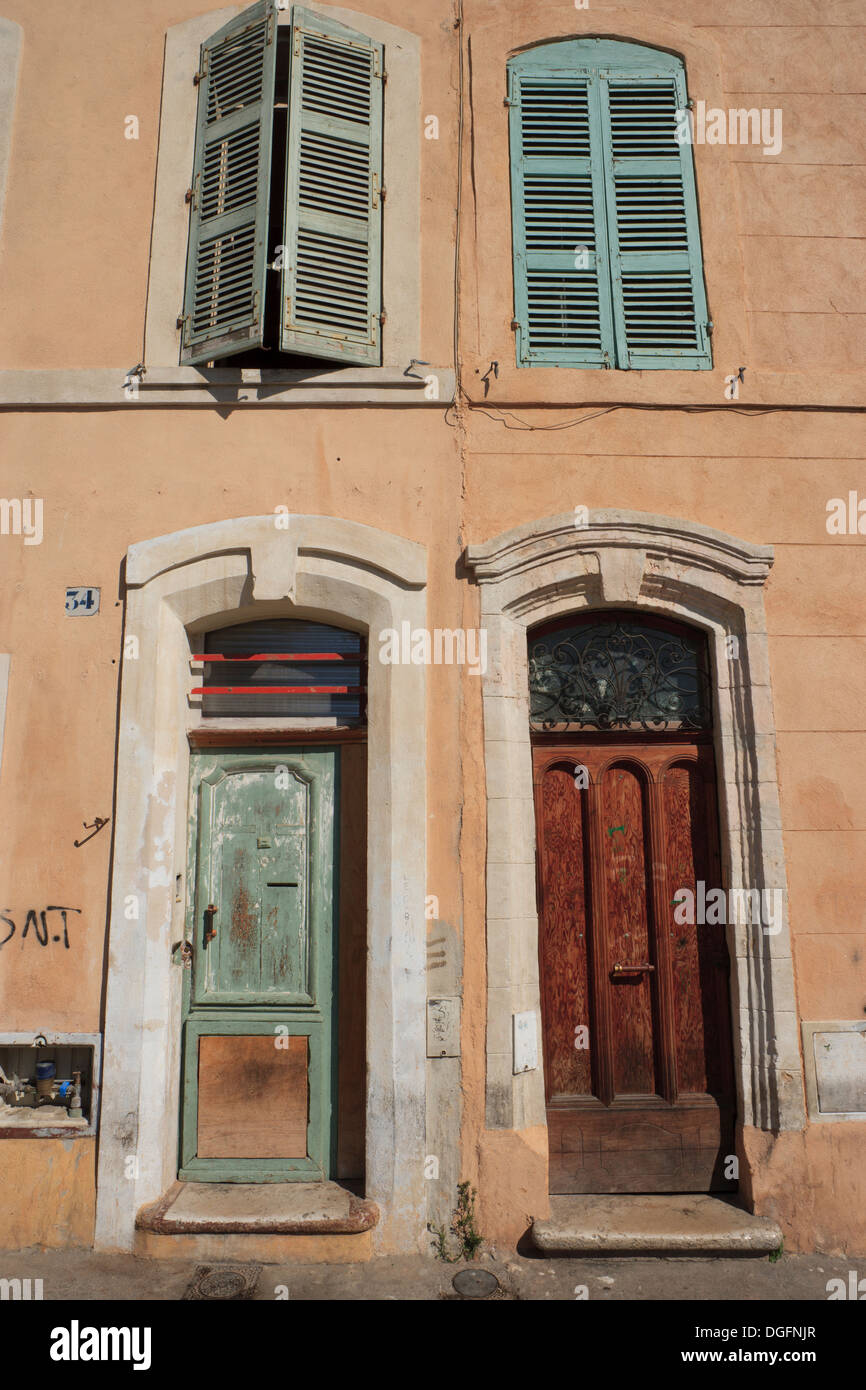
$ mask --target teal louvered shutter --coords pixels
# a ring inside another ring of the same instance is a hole
[[[183,315],[181,363],[198,364],[262,345],[276,56],[276,6],[273,0],[260,0],[205,41],[201,56],[190,230]]]
[[[600,75],[601,107],[613,297],[618,367],[702,369],[712,366],[694,170],[690,143],[676,143],[677,111],[685,111],[687,102],[683,69],[653,72],[651,59],[646,73],[613,69]]]
[[[337,360],[381,364],[381,329],[383,46],[331,20],[295,5],[293,13],[284,234],[281,334],[281,350]]]
[[[512,64],[509,97],[517,360],[520,365],[603,366],[612,362],[614,348],[605,221],[604,173],[598,116],[597,81],[591,73],[533,66],[527,72]]]

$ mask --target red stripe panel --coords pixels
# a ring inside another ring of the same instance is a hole
[[[194,688],[191,693],[195,695],[217,695],[298,694],[354,694],[361,693],[365,687],[359,686],[253,686],[231,687],[206,687]]]
[[[198,654],[191,657],[190,661],[204,663],[233,663],[275,661],[292,662],[317,661],[360,661],[360,654],[354,656],[337,653],[262,653],[245,656],[230,656],[218,654]]]

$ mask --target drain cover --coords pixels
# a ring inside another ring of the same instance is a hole
[[[198,1265],[184,1297],[188,1300],[198,1300],[221,1301],[249,1299],[253,1296],[261,1273],[261,1265],[257,1264]]]
[[[466,1298],[487,1298],[499,1288],[499,1283],[495,1276],[488,1271],[467,1269],[458,1273],[452,1281],[452,1285],[458,1294]]]

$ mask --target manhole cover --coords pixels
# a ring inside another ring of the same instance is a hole
[[[191,1282],[183,1299],[222,1301],[248,1299],[255,1293],[262,1267],[258,1264],[227,1265],[209,1265],[197,1266]]]
[[[499,1288],[499,1283],[496,1277],[488,1271],[467,1269],[457,1273],[452,1281],[453,1288],[463,1297],[470,1298],[487,1298]]]

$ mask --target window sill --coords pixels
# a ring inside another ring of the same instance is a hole
[[[488,375],[485,390],[479,384],[491,366],[488,358],[466,356],[462,379],[468,405],[495,411],[559,406],[570,410],[621,406],[669,408],[710,407],[736,410],[760,407],[841,408],[861,407],[866,386],[866,372],[860,367],[845,372],[818,370],[809,373],[748,366],[746,356],[736,355],[710,370],[660,369],[610,369],[540,366],[528,368],[512,365],[504,355],[498,364],[498,376]],[[728,398],[729,381],[742,361],[747,367],[736,397]]]
[[[38,1107],[14,1107],[0,1103],[0,1139],[19,1138],[50,1138],[93,1137],[95,1130],[88,1118],[71,1119],[64,1112],[64,1107],[57,1105]]]
[[[112,406],[284,406],[404,405],[443,407],[454,399],[454,371],[448,367],[414,366],[407,368],[340,368],[321,372],[225,368],[203,369],[195,367],[146,368],[138,378],[119,368],[0,371],[0,407],[24,406],[34,408]]]

